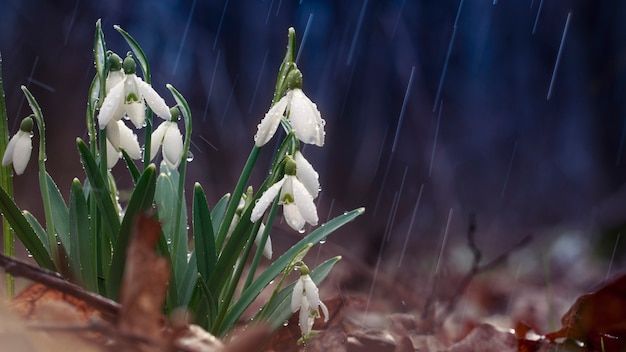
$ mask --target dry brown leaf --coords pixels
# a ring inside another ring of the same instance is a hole
[[[450,347],[446,352],[473,352],[477,351],[486,352],[517,352],[518,344],[516,336],[508,332],[503,332],[488,324],[481,324],[476,327],[462,340]]]

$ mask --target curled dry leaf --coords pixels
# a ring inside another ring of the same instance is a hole
[[[546,335],[547,339],[553,341],[562,338],[570,338],[584,343],[591,351],[621,351],[626,350],[626,275],[622,275],[605,285],[595,292],[580,296],[573,305],[565,314],[561,320],[563,327],[559,330]]]

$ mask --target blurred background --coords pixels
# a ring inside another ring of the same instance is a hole
[[[464,245],[469,213],[476,213],[478,226],[477,241],[487,259],[501,253],[530,233],[539,252],[564,257],[554,262],[566,267],[586,253],[605,260],[604,269],[620,257],[620,226],[626,223],[626,156],[624,152],[626,124],[626,2],[617,1],[501,1],[425,0],[365,1],[260,0],[256,1],[202,0],[84,1],[0,0],[0,45],[5,93],[12,134],[29,111],[19,87],[26,84],[40,102],[47,122],[48,169],[66,196],[73,177],[84,178],[75,145],[75,137],[86,138],[85,115],[87,89],[94,75],[92,51],[95,23],[101,17],[108,48],[122,55],[130,49],[112,26],[118,24],[138,40],[151,62],[153,84],[171,106],[174,102],[164,85],[171,82],[189,101],[194,116],[193,159],[188,168],[190,186],[196,181],[202,183],[212,204],[232,189],[251,148],[257,124],[268,109],[274,89],[277,71],[284,54],[288,27],[295,27],[298,39],[298,65],[304,76],[304,92],[317,104],[326,122],[327,142],[323,148],[307,146],[303,152],[318,171],[323,190],[318,202],[321,221],[364,205],[366,213],[333,236],[326,248],[374,268],[380,257],[388,270],[433,266],[442,252],[446,264],[464,256],[450,249],[456,243]],[[23,175],[15,179],[19,206],[36,211],[41,208],[34,160]],[[272,233],[278,245],[292,243],[299,234],[291,232],[282,224]],[[258,188],[272,153],[266,147],[252,183]],[[122,162],[114,170],[121,180],[128,178]]]

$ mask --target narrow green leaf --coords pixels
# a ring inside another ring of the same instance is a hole
[[[94,198],[99,209],[105,226],[109,229],[111,236],[111,240],[114,244],[120,231],[120,223],[116,208],[108,191],[107,182],[101,174],[97,164],[85,143],[79,138],[77,138],[77,144],[82,163],[90,183],[90,193]]]
[[[293,289],[295,285],[295,281],[281,290],[272,300],[266,308],[264,308],[265,314],[264,322],[259,323],[263,323],[267,322],[272,330],[278,329],[285,321],[289,319],[292,314],[290,305]],[[341,258],[340,256],[331,258],[321,264],[310,273],[311,278],[318,287],[323,282],[334,266]]]
[[[149,64],[146,56],[143,50],[139,45],[135,39],[118,25],[113,25],[114,29],[118,31],[123,37],[126,41],[133,52],[135,57],[139,64],[142,70],[145,82],[150,84],[151,78]]]
[[[96,239],[92,237],[89,227],[89,217],[88,206],[82,186],[79,180],[75,178],[72,183],[70,195],[70,206],[69,210],[71,249],[72,253],[70,262],[73,272],[80,275],[82,285],[88,290],[93,292],[97,291],[97,267]]]
[[[191,298],[197,280],[198,274],[196,258],[195,250],[190,254],[189,258],[184,275],[179,281],[180,283],[180,287],[179,306],[187,306]]]
[[[0,155],[4,156],[5,151],[9,141],[9,136],[10,132],[8,126],[8,119],[3,86],[2,71],[2,58],[0,52]],[[3,251],[6,256],[13,257],[14,255],[14,234],[7,220],[3,218],[2,222],[3,245]],[[6,191],[10,198],[13,198],[13,180],[12,165],[5,166],[0,166],[0,187]],[[11,299],[14,296],[15,290],[13,277],[9,274],[5,274],[6,294],[7,298]]]
[[[135,216],[140,213],[146,211],[152,207],[156,186],[156,167],[152,164],[146,168],[138,181],[129,201],[119,232],[118,238],[114,246],[113,256],[107,282],[107,293],[113,299],[117,300],[119,296],[119,291],[121,287],[126,259],[126,254],[129,243]]]
[[[48,251],[25,217],[21,212],[17,206],[4,190],[5,189],[0,188],[0,210],[4,216],[8,221],[18,237],[33,257],[38,264],[42,267],[50,270],[57,271],[57,269]]]
[[[211,213],[211,217],[213,225],[213,230],[214,234],[217,233],[218,229],[223,218],[230,198],[230,193],[227,193],[217,202]]]
[[[193,232],[195,251],[197,263],[197,271],[204,277],[209,277],[214,269],[217,258],[215,245],[214,228],[211,220],[211,216],[205,194],[200,184],[196,183],[194,187],[193,210]]]
[[[136,184],[141,174],[139,170],[132,159],[125,150],[121,149],[123,157],[125,161],[130,174],[133,180],[133,183]]]
[[[187,211],[185,206],[179,206],[180,197],[184,197],[184,193],[179,193],[179,184],[180,176],[177,170],[169,170],[165,163],[162,163],[161,170],[156,183],[156,190],[154,198],[157,207],[158,215],[163,227],[163,232],[168,244],[173,275],[172,280],[173,284],[176,289],[180,289],[179,282],[184,275],[186,269],[188,252],[187,243]],[[181,297],[180,292],[177,292],[177,297]],[[172,302],[179,305],[182,302]]]
[[[94,42],[94,55],[95,67],[98,75],[101,79],[101,81],[106,78],[107,62],[106,46],[102,29],[101,25],[101,21],[99,18],[96,22],[96,28]]]
[[[229,311],[221,328],[221,332],[228,331],[241,315],[267,285],[282,272],[296,254],[309,244],[314,245],[345,224],[353,220],[364,212],[364,208],[359,208],[348,212],[347,212],[333,219],[319,227],[293,246],[282,255],[265,270],[248,288],[244,290],[239,298]]]
[[[60,241],[61,245],[65,250],[68,257],[71,257],[70,235],[69,222],[69,212],[65,202],[56,184],[48,172],[45,172],[48,188],[47,186],[51,207],[51,215],[52,215],[57,236]]]
[[[46,231],[43,227],[34,216],[33,214],[25,210],[22,213],[28,222],[35,232],[41,242],[50,255],[49,243]]]

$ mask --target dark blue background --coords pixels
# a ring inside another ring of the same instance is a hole
[[[326,121],[327,143],[323,148],[305,147],[305,154],[320,173],[322,188],[319,210],[321,220],[364,205],[367,213],[334,239],[369,261],[375,258],[386,232],[390,238],[388,250],[400,250],[410,227],[409,253],[425,250],[434,253],[452,208],[451,237],[462,240],[469,211],[477,211],[480,245],[500,251],[529,232],[543,236],[558,225],[579,229],[586,238],[593,238],[599,228],[626,220],[626,158],[623,154],[626,83],[626,3],[618,1],[464,1],[459,9],[460,1],[287,1],[37,1],[1,0],[0,5],[0,47],[10,124],[16,130],[18,121],[29,113],[18,86],[25,83],[43,106],[48,128],[48,169],[65,193],[73,176],[82,176],[73,138],[86,135],[84,124],[87,88],[94,74],[92,50],[95,21],[101,17],[108,47],[122,55],[128,48],[112,26],[117,23],[137,39],[151,60],[154,87],[173,105],[164,84],[171,83],[189,100],[194,117],[193,160],[189,167],[190,180],[202,182],[213,204],[222,194],[231,191],[250,149],[257,124],[269,107],[278,67],[284,54],[288,26],[296,29],[301,52],[298,62],[304,76],[304,91],[317,104]],[[16,179],[20,206],[37,209],[40,203],[36,186],[36,163],[32,160],[25,174]],[[438,114],[433,109],[452,34],[454,39],[440,96],[442,107],[434,158],[431,164]],[[547,95],[569,11],[571,16],[551,99]],[[421,186],[424,192],[413,222],[412,215]],[[257,170],[254,181],[257,187],[265,171]],[[262,163],[268,163],[271,151],[263,153]],[[456,32],[452,29],[459,14]]]

